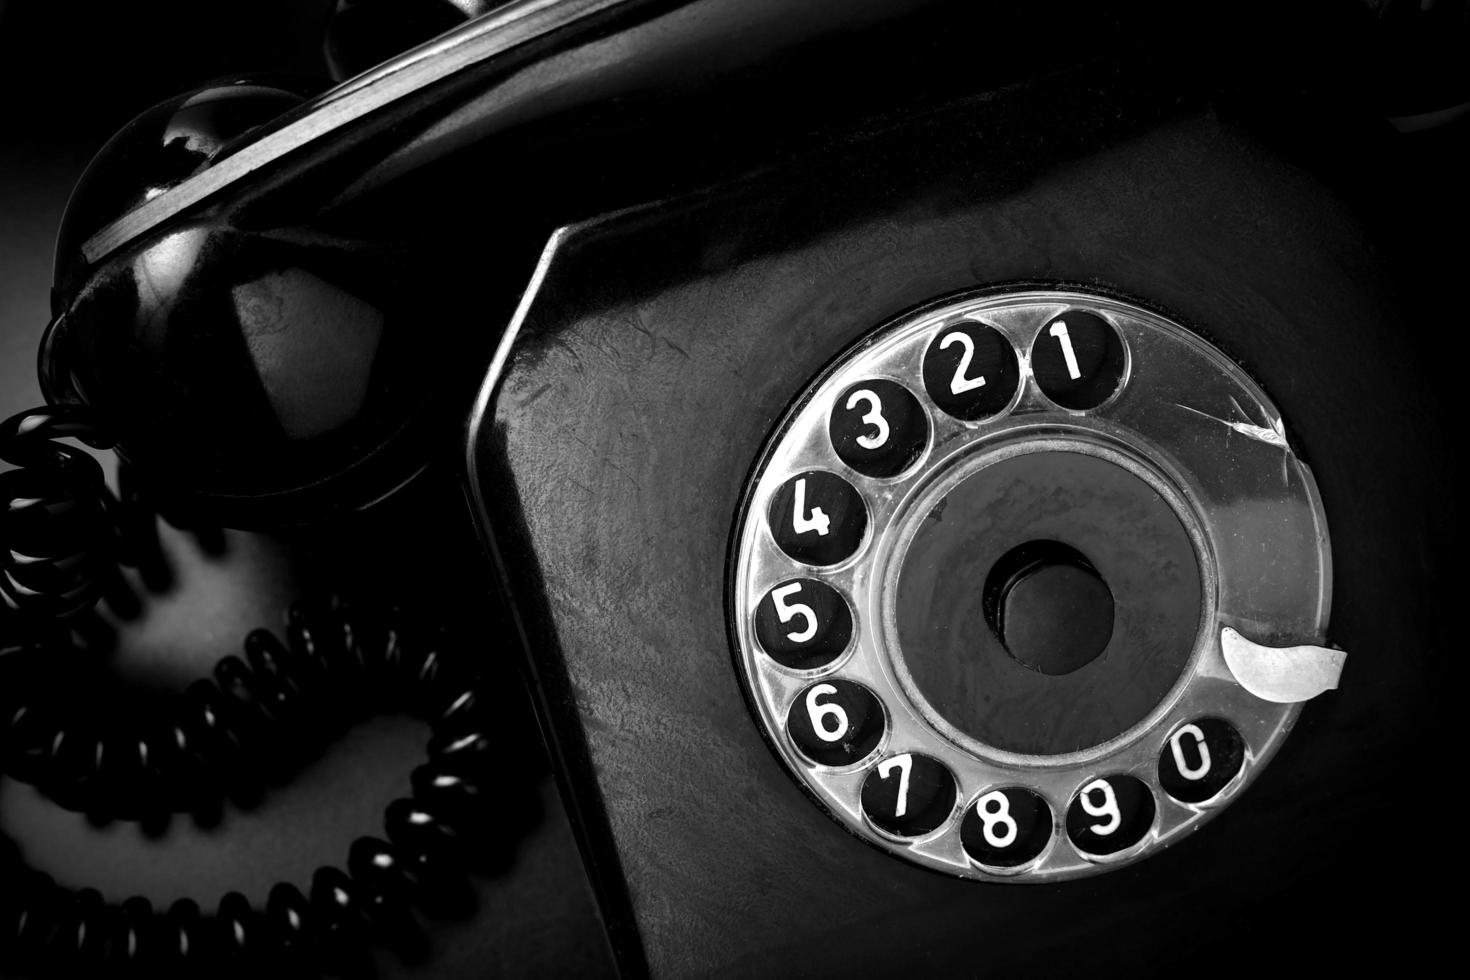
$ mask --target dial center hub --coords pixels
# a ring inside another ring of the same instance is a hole
[[[1023,665],[1046,675],[1069,674],[1098,658],[1112,637],[1115,605],[1110,590],[1091,562],[1080,552],[1064,543],[1050,540],[1035,540],[1016,546],[993,565],[985,582],[983,606],[987,622],[1008,653]]]
[[[1099,745],[1142,721],[1178,682],[1194,650],[1203,602],[1200,568],[1191,539],[1173,508],[1150,483],[1122,465],[1088,452],[1081,442],[1076,450],[1024,451],[995,460],[979,459],[958,464],[969,472],[942,483],[914,512],[917,522],[902,555],[892,602],[899,656],[917,692],[938,715],[963,734],[1003,751],[1033,755],[1061,755]]]

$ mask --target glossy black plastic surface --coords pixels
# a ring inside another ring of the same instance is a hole
[[[578,227],[559,243],[471,446],[471,466],[499,563],[522,584],[516,595],[545,710],[567,761],[593,870],[603,875],[608,907],[627,964],[663,975],[975,973],[1011,970],[1160,974],[1203,949],[1216,969],[1345,964],[1358,953],[1319,937],[1373,922],[1388,935],[1423,916],[1429,878],[1358,853],[1361,841],[1409,816],[1370,771],[1408,787],[1435,770],[1421,751],[1439,709],[1432,682],[1449,652],[1430,599],[1444,555],[1419,544],[1448,537],[1444,413],[1418,352],[1402,343],[1411,304],[1370,236],[1391,234],[1373,195],[1333,161],[1388,153],[1380,139],[1323,117],[1310,127],[1281,105],[1176,85],[1164,73],[1094,65],[915,120],[703,196]],[[1002,282],[1074,282],[1147,299],[1245,362],[1281,407],[1318,479],[1334,532],[1336,587],[1331,636],[1355,657],[1341,690],[1308,707],[1290,742],[1244,798],[1199,834],[1128,870],[1081,882],[1029,887],[978,885],[911,868],[843,834],[787,777],[742,700],[731,659],[724,594],[730,538],[750,468],[789,402],[836,354],[894,315],[951,291]],[[1411,898],[1390,911],[1365,909],[1356,895],[1388,888]]]

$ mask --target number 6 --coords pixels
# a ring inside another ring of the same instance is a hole
[[[849,720],[844,708],[835,703],[819,703],[817,699],[819,695],[836,694],[837,688],[830,684],[818,684],[809,691],[805,700],[806,709],[813,728],[818,737],[827,742],[837,742],[848,732]],[[834,727],[828,728],[824,722],[833,719]]]

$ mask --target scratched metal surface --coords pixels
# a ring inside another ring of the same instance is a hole
[[[1402,328],[1376,275],[1371,245],[1338,198],[1208,111],[1140,132],[1126,124],[1067,134],[1067,112],[1094,112],[1084,95],[1056,114],[1041,145],[1012,135],[1029,108],[969,120],[987,139],[938,147],[923,161],[902,140],[869,148],[864,168],[819,164],[680,208],[642,213],[572,232],[550,261],[471,457],[491,507],[524,523],[496,531],[506,566],[542,587],[520,599],[537,665],[564,685],[549,691],[549,717],[586,778],[575,795],[591,813],[585,844],[614,849],[652,971],[658,976],[871,973],[1111,968],[1153,973],[1203,954],[1213,968],[1244,964],[1266,943],[1279,964],[1331,961],[1312,930],[1363,919],[1348,887],[1389,866],[1350,857],[1374,843],[1374,826],[1400,818],[1400,798],[1361,774],[1393,769],[1414,780],[1413,750],[1432,705],[1425,663],[1443,654],[1416,588],[1426,580],[1419,545],[1444,494],[1430,478],[1441,439],[1411,356],[1383,338]],[[838,829],[785,773],[746,708],[731,661],[725,598],[731,531],[751,464],[791,399],[844,347],[903,309],[982,282],[1066,279],[1149,298],[1247,364],[1281,409],[1317,473],[1336,548],[1337,576],[1330,636],[1354,652],[1342,691],[1310,706],[1276,762],[1221,819],[1154,859],[1084,882],[1018,888],[961,881],[901,864]],[[907,168],[885,177],[884,154]]]

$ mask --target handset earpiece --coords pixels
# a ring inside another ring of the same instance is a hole
[[[258,130],[301,102],[300,93],[239,79],[164,102],[131,121],[93,160],[73,194],[59,236],[53,294],[54,319],[43,340],[39,368],[48,402],[89,406],[116,438],[118,452],[168,501],[233,527],[290,524],[368,505],[405,483],[424,466],[425,455],[411,433],[428,402],[430,359],[403,275],[407,264],[394,249],[311,226],[254,226],[248,217],[217,205],[162,226],[119,253],[89,265],[82,245],[99,228],[229,155]]]

